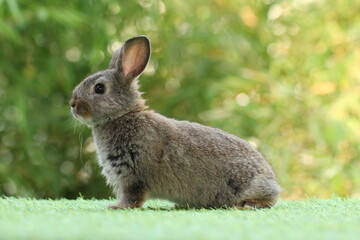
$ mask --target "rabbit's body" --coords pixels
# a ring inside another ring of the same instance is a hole
[[[116,195],[121,198],[125,189],[129,188],[140,193],[151,197],[167,199],[175,202],[182,206],[197,207],[243,206],[247,200],[264,199],[264,206],[271,205],[277,200],[271,195],[277,195],[278,190],[275,177],[269,165],[251,145],[235,136],[218,129],[208,127],[198,124],[166,118],[151,111],[142,111],[127,114],[107,123],[103,126],[95,127],[93,133],[101,166],[109,184],[114,187]],[[265,186],[258,192],[249,195],[251,185],[258,176],[269,182],[269,186]]]
[[[146,37],[138,37],[129,40],[115,53],[108,69],[91,75],[75,88],[71,102],[72,112],[76,118],[92,127],[99,161],[107,180],[108,184],[112,186],[119,202],[109,207],[117,208],[140,207],[147,198],[161,198],[170,200],[184,207],[213,207],[234,206],[239,208],[248,207],[260,208],[273,206],[277,201],[280,190],[273,172],[270,166],[258,152],[247,142],[233,135],[221,130],[185,121],[179,121],[167,118],[152,111],[147,111],[138,89],[136,77],[144,70],[150,55],[150,46]]]

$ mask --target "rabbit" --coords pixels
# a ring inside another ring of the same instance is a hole
[[[107,184],[111,186],[116,196],[117,202],[108,206],[113,209],[140,208],[147,199],[154,198],[164,199],[174,202],[179,208],[219,208],[228,207],[241,209],[256,208],[269,208],[275,205],[279,197],[280,189],[273,171],[269,164],[256,149],[244,140],[222,130],[187,121],[180,121],[165,117],[147,108],[139,90],[138,79],[147,65],[150,57],[150,40],[145,36],[139,36],[126,40],[120,48],[116,50],[109,64],[108,69],[97,72],[85,78],[73,91],[70,103],[71,111],[74,117],[91,128],[95,144],[99,164],[102,168],[102,173],[106,178]]]

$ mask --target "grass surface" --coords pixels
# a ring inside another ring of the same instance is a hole
[[[350,199],[341,199],[294,201],[280,201],[274,208],[265,210],[251,210],[243,211],[231,209],[215,210],[174,210],[171,203],[160,201],[147,201],[143,209],[129,210],[108,210],[104,207],[113,201],[106,200],[40,200],[9,198],[0,198],[0,239],[308,239],[359,239],[360,233],[360,200]]]

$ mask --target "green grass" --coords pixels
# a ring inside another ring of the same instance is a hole
[[[315,199],[303,201],[281,201],[273,209],[243,211],[231,209],[215,210],[173,210],[170,203],[161,201],[148,201],[142,209],[130,210],[109,210],[104,207],[113,201],[107,200],[41,200],[10,198],[0,198],[0,239],[302,239],[359,239],[360,233],[360,200],[350,199],[339,199],[319,200]]]

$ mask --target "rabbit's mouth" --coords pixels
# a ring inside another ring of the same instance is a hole
[[[74,118],[75,118],[82,123],[90,127],[94,124],[93,123],[91,116],[85,116],[85,117],[80,115],[76,112],[74,108],[71,108],[71,112]]]
[[[91,111],[89,106],[85,101],[80,98],[76,98],[78,99],[71,100],[70,104],[71,108],[71,112],[74,117],[81,122],[89,126],[93,125],[92,124],[92,118]]]
[[[71,107],[71,111],[74,116],[78,118],[79,117],[87,119],[91,118],[91,113],[90,115],[89,111],[83,110],[85,109],[75,107]]]

